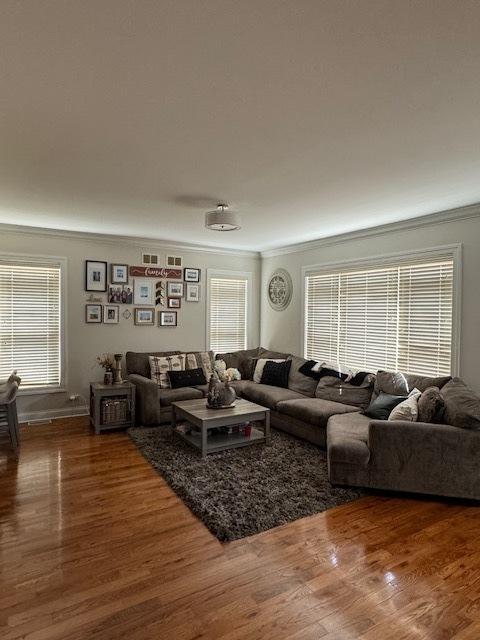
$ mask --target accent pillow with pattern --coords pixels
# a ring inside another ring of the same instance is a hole
[[[177,354],[179,355],[161,356],[149,356],[150,369],[151,373],[151,379],[157,383],[162,388],[171,388],[170,379],[168,373],[170,371],[181,371],[186,369],[186,354]]]
[[[186,354],[186,369],[192,369],[201,368],[205,375],[206,380],[209,381],[212,374],[214,370],[214,362],[213,351],[207,351],[203,352],[199,352],[191,353]]]

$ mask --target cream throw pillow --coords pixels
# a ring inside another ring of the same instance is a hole
[[[186,366],[186,354],[178,354],[180,355],[162,356],[149,356],[151,375],[151,379],[157,383],[162,388],[171,388],[171,385],[168,373],[170,371],[176,371],[185,370]]]
[[[263,371],[265,364],[269,361],[278,363],[286,361],[284,359],[258,359],[255,368],[253,376],[253,382],[260,383]]]
[[[414,422],[418,420],[418,401],[421,395],[421,392],[415,388],[410,393],[407,399],[396,406],[392,411],[388,419],[390,421],[396,421],[398,420]]]

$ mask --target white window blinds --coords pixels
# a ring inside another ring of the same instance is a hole
[[[209,348],[215,352],[228,352],[247,348],[247,304],[248,282],[247,278],[237,277],[216,277],[212,276],[209,280]]]
[[[376,267],[307,274],[305,282],[305,357],[339,363],[341,365],[371,371],[380,369],[395,370],[418,374],[447,375],[451,373],[452,349],[453,276],[453,255],[445,254],[435,258],[390,264]]]
[[[22,378],[21,388],[60,386],[62,361],[61,330],[61,265],[16,263],[12,262],[0,261],[0,379],[6,379],[13,369],[18,369],[18,375]]]

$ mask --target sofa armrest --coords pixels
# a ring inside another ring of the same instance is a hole
[[[158,424],[160,421],[160,388],[156,382],[138,374],[129,374],[128,379],[136,386],[136,408],[137,422],[143,425]]]
[[[469,430],[449,425],[402,421],[384,421],[372,420],[369,425],[368,443],[371,455],[370,461],[372,474],[378,478],[386,478],[386,487],[397,486],[405,490],[480,498],[480,431]]]

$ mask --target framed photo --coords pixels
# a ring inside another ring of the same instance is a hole
[[[173,311],[161,311],[159,315],[159,326],[168,326],[172,327],[177,326],[177,312]]]
[[[200,279],[200,269],[192,268],[185,268],[184,271],[184,278],[185,282],[199,283]]]
[[[103,322],[106,324],[115,324],[119,323],[119,305],[104,305],[103,312]]]
[[[136,278],[134,282],[133,295],[133,302],[135,305],[150,306],[155,306],[155,285],[154,281],[148,278]]]
[[[198,284],[193,284],[187,283],[186,288],[186,301],[189,302],[199,302],[200,300],[200,285]]]
[[[154,316],[155,312],[154,309],[146,308],[134,308],[134,325],[154,325]]]
[[[181,299],[179,298],[168,298],[167,300],[167,304],[168,308],[173,308],[177,309],[181,307]]]
[[[102,317],[103,319],[102,310],[102,304],[85,304],[85,319],[86,323],[102,323]]]
[[[111,264],[111,279],[110,277],[111,284],[128,284],[128,265],[122,264]]]
[[[86,260],[85,263],[85,290],[88,291],[107,292],[107,262]]]
[[[167,297],[172,297],[179,298],[183,297],[184,293],[184,286],[183,282],[177,282],[167,281]]]
[[[133,286],[129,285],[123,285],[122,296],[122,303],[125,304],[133,304],[133,300],[134,296],[133,291]]]

